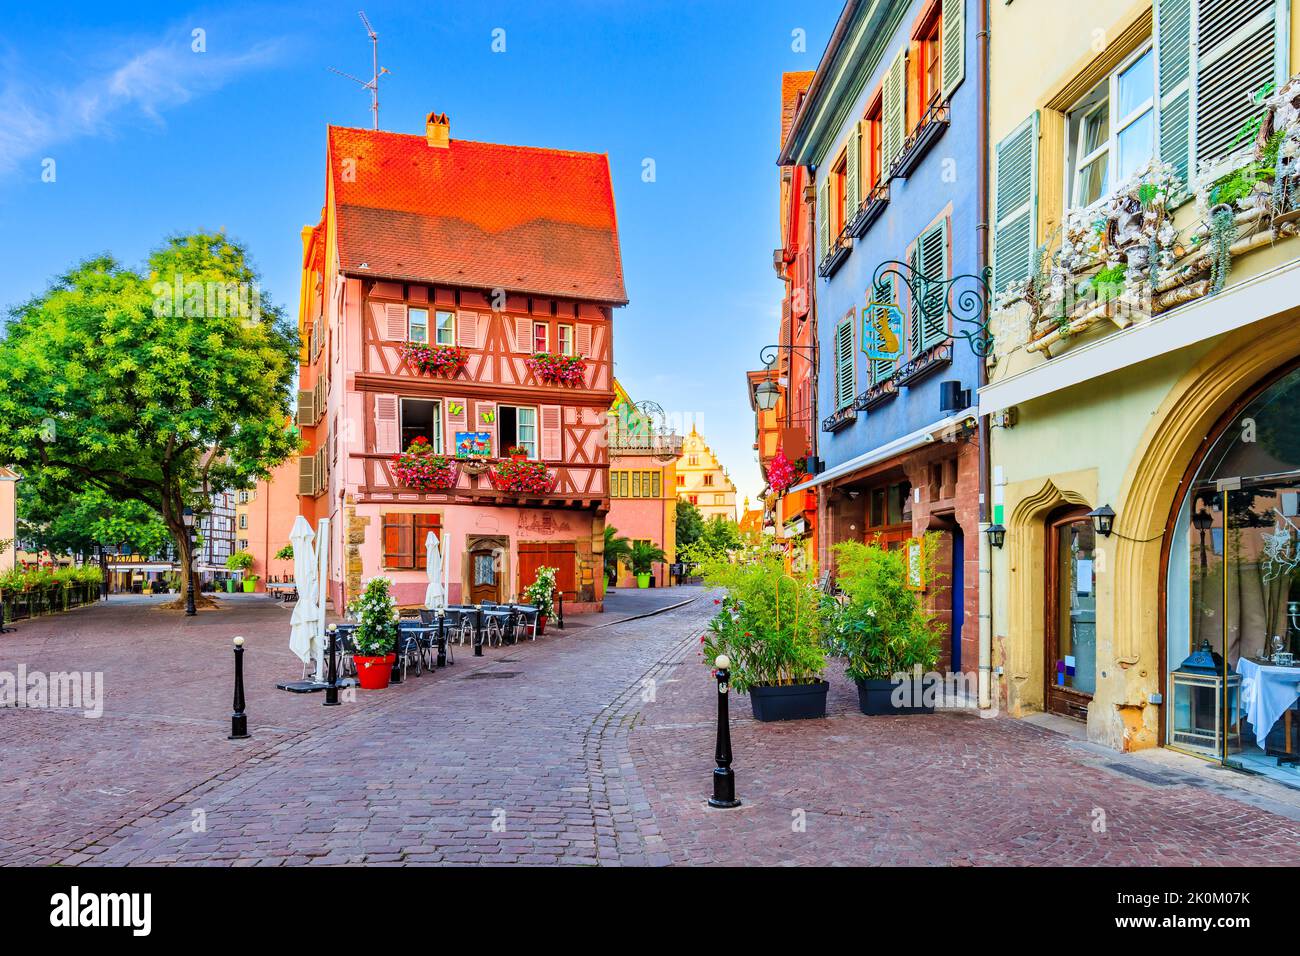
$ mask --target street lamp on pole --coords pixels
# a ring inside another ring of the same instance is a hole
[[[183,520],[189,545],[189,549],[187,557],[190,565],[187,569],[186,579],[187,583],[186,592],[186,616],[196,616],[196,611],[194,589],[194,530],[195,516],[191,507],[187,506],[183,510]]]

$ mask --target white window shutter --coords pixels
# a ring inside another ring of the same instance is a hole
[[[888,179],[890,170],[902,149],[906,134],[906,49],[902,49],[884,76],[882,98],[882,179]]]
[[[444,400],[446,419],[446,436],[443,443],[449,452],[454,454],[455,433],[468,431],[467,399],[462,398],[455,398],[449,397]]]
[[[488,433],[493,454],[499,457],[504,456],[507,451],[503,448],[497,448],[497,426],[496,422],[497,406],[495,402],[487,401],[480,401],[475,403],[475,413],[472,425],[471,431]]]
[[[1038,146],[1038,114],[1036,110],[1027,120],[998,144],[995,150],[996,158],[994,212],[993,293],[1001,292],[1011,283],[1025,280],[1030,276],[1033,265],[1031,261],[1036,247],[1036,201]]]
[[[459,347],[463,348],[472,349],[480,347],[479,338],[480,317],[477,313],[468,311],[456,311],[456,340]]]
[[[540,437],[539,454],[542,459],[550,461],[562,460],[563,452],[561,406],[540,406]]]
[[[529,354],[533,353],[532,319],[528,317],[516,317],[514,321],[515,327],[515,351]]]
[[[380,329],[386,340],[393,341],[406,341],[408,337],[407,315],[406,306],[398,303],[388,303],[383,306]]]
[[[592,326],[588,324],[577,324],[574,328],[574,348],[576,356],[585,357],[589,357],[591,352],[592,334]]]
[[[1158,136],[1158,154],[1161,160],[1173,166],[1183,184],[1188,185],[1191,142],[1191,98],[1190,79],[1192,54],[1191,37],[1192,0],[1156,0],[1154,15],[1157,88],[1156,101]]]
[[[383,454],[395,454],[400,451],[399,444],[398,399],[396,395],[377,395],[375,400],[376,404],[375,420],[376,452]]]
[[[948,100],[964,77],[964,44],[965,34],[964,11],[965,0],[943,0],[941,16],[942,24],[941,51],[941,69],[942,99]]]

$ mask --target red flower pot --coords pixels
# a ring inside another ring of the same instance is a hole
[[[539,614],[537,620],[537,633],[540,635],[545,633],[545,629],[548,618],[548,616],[544,614]]]
[[[383,657],[353,656],[357,671],[360,688],[371,690],[388,688],[389,684],[392,666],[397,656],[393,653]]]
[[[509,458],[513,461],[527,461],[529,457],[525,454],[512,454]]]

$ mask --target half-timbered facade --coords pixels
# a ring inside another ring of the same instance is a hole
[[[612,309],[625,303],[608,162],[606,156],[451,140],[445,117],[430,115],[426,137],[331,127],[326,207],[320,225],[304,232],[303,349],[299,420],[309,444],[300,463],[299,491],[305,515],[334,517],[330,591],[337,604],[357,595],[364,579],[380,574],[392,579],[399,604],[420,603],[426,583],[424,543],[428,529],[438,532],[446,557],[450,601],[513,600],[532,582],[538,566],[553,565],[568,608],[599,608],[602,597],[601,549],[610,488],[605,432],[612,391]],[[414,488],[400,477],[396,457],[420,439],[449,462],[453,476],[445,488]],[[515,460],[535,478],[523,488],[508,479]],[[546,374],[546,366],[569,369],[561,379]],[[421,354],[445,361],[437,367],[418,361]]]

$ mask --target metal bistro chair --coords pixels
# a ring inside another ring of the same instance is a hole
[[[489,606],[484,604],[484,632],[483,639],[488,646],[492,646],[493,637],[496,639],[497,646],[504,644],[507,635],[511,633],[515,614],[513,610],[496,605]]]
[[[421,609],[419,613],[422,625],[427,629],[421,641],[428,655],[427,667],[431,670],[435,669],[436,662],[439,628],[438,614],[436,610],[428,609]],[[450,610],[446,610],[444,636],[446,643],[446,653],[447,663],[454,664],[454,658],[451,648],[452,623]]]
[[[415,676],[423,676],[423,649],[421,643],[421,635],[422,627],[419,621],[399,620],[398,625],[398,635],[395,651],[398,655],[403,681],[406,677],[408,666],[413,661],[415,665]]]
[[[356,628],[356,624],[338,624],[336,630],[336,652],[338,659],[336,672],[340,679],[347,677],[355,677],[357,673],[354,657],[357,650],[353,635]]]
[[[475,625],[476,613],[474,609],[461,607],[450,607],[446,609],[447,631],[448,644],[454,639],[458,644],[473,643],[475,632]]]
[[[536,640],[539,614],[539,608],[531,605],[517,605],[515,609],[516,613],[515,628],[516,640],[528,636],[534,641]]]

